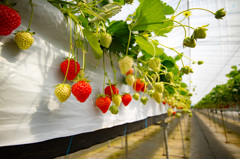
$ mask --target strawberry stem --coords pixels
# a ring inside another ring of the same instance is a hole
[[[178,8],[181,2],[181,0],[179,0],[178,4],[175,10],[174,9],[174,13],[173,13],[171,18],[169,19],[171,19],[176,16],[174,16],[174,15]]]
[[[32,2],[32,0],[30,0],[31,8],[31,15],[28,27],[26,31],[28,31],[26,32],[30,31],[30,28],[33,16],[33,6],[34,6]]]
[[[179,24],[181,25],[179,26],[182,26],[184,30],[185,34],[185,39],[187,35],[187,34],[185,26],[181,23],[177,21],[173,20],[173,22],[175,22]]]
[[[102,94],[104,94],[105,84],[105,73],[106,75],[105,66],[105,58],[104,57],[105,53],[103,51],[103,63],[104,77],[103,86],[103,90]]]
[[[185,12],[185,11],[194,10],[203,10],[211,13],[215,15],[215,13],[209,10],[202,8],[191,8],[186,10],[185,10],[177,14],[175,17]]]
[[[114,66],[111,54],[111,52],[109,52],[109,56],[108,56],[110,60],[110,62],[114,75],[114,83],[116,83],[116,71],[117,73],[115,66]],[[107,53],[107,55],[108,55],[108,54]]]
[[[131,38],[131,31],[130,27],[128,27],[129,31],[129,37],[127,46],[126,55],[128,55],[128,52]]]

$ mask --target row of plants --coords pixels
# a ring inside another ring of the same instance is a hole
[[[202,108],[221,109],[228,108],[230,107],[235,108],[235,107],[240,105],[240,70],[237,69],[237,66],[232,66],[232,71],[225,76],[229,78],[226,84],[218,85],[212,89],[210,93],[208,94],[200,101],[193,107],[195,108]]]
[[[196,28],[183,24],[186,19],[196,11],[206,11],[213,15],[213,18],[220,19],[226,15],[226,12],[222,9],[213,12],[203,8],[191,8],[183,11],[179,11],[180,0],[175,10],[172,7],[160,0],[139,0],[140,4],[134,13],[129,15],[126,20],[114,20],[110,21],[110,18],[120,12],[122,5],[131,4],[134,0],[113,0],[111,4],[108,0],[48,0],[48,2],[58,8],[66,18],[70,34],[69,41],[69,53],[65,60],[59,66],[65,76],[62,83],[55,86],[55,94],[60,102],[66,102],[69,97],[73,94],[79,102],[84,103],[92,93],[91,82],[87,79],[85,73],[86,67],[86,54],[91,54],[92,58],[103,61],[104,79],[102,92],[98,97],[96,101],[96,106],[105,114],[109,109],[113,115],[118,113],[118,107],[123,103],[126,107],[133,99],[142,102],[145,106],[151,96],[157,103],[167,104],[170,106],[185,110],[190,108],[191,101],[190,98],[192,95],[187,88],[187,84],[182,81],[182,76],[193,72],[192,68],[183,62],[183,58],[187,58],[195,64],[201,65],[204,61],[196,61],[191,59],[181,52],[170,46],[166,46],[157,40],[158,37],[162,36],[167,38],[167,33],[169,33],[175,28],[179,27],[183,28],[184,35],[182,45],[185,47],[195,48],[197,39],[205,39],[208,24]],[[0,23],[0,36],[7,36],[21,24],[21,16],[12,8],[15,5],[7,0],[1,0]],[[33,16],[33,9],[38,6],[34,5],[34,1],[30,0],[31,11],[29,25],[26,31],[19,31],[15,33],[15,40],[19,47],[24,50],[30,48],[34,41],[34,32],[30,32],[30,28]],[[119,94],[118,85],[126,84],[134,90],[134,94],[127,93]],[[110,61],[113,73],[105,72],[105,63],[106,59]],[[116,73],[121,73],[125,78],[124,83],[117,83]],[[166,51],[172,51],[177,54],[174,56],[167,56]],[[175,63],[180,60],[182,64],[181,68]],[[73,81],[72,85],[66,84],[66,80]],[[92,52],[89,52],[88,43],[91,47]],[[187,33],[187,28],[191,28],[190,33]],[[116,68],[116,63],[119,66],[120,72]]]

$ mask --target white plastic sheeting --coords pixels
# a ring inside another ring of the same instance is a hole
[[[60,69],[60,65],[64,58],[67,57],[69,49],[69,30],[65,19],[60,11],[46,1],[42,0],[33,0],[34,5],[34,14],[31,27],[31,31],[37,32],[34,36],[35,42],[29,49],[24,51],[20,50],[14,41],[14,35],[4,37],[0,37],[0,107],[0,146],[14,145],[38,142],[50,139],[88,132],[110,127],[147,118],[149,116],[154,116],[166,112],[167,106],[162,106],[157,104],[153,100],[149,100],[147,105],[143,105],[138,101],[132,100],[131,104],[126,107],[122,105],[119,108],[119,114],[113,115],[108,111],[105,115],[95,106],[96,94],[101,94],[103,87],[103,71],[101,62],[95,67],[98,61],[94,59],[91,49],[86,56],[86,75],[89,76],[90,83],[93,89],[92,93],[85,103],[78,102],[73,95],[64,103],[60,103],[54,94],[54,86],[63,82],[64,76]],[[18,0],[15,8],[20,11],[22,19],[22,25],[16,30],[26,30],[30,17],[31,11],[29,1],[23,0]],[[124,85],[119,85],[120,93],[127,92],[133,93],[132,88]],[[112,80],[113,76],[109,61],[106,56],[106,70]],[[124,78],[118,71],[117,75],[118,83]],[[116,68],[119,70],[116,60],[115,61]],[[78,57],[82,57],[81,52]],[[80,65],[83,63],[79,60]]]

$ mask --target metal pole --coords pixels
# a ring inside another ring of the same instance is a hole
[[[127,159],[128,157],[128,142],[127,133],[125,136],[125,158]]]
[[[165,123],[165,121],[163,118],[163,122],[160,124],[163,129],[164,133],[164,139],[165,145],[166,155],[166,159],[169,159],[169,155],[168,142],[168,138],[167,131],[168,123]]]
[[[226,143],[228,143],[227,133],[226,130],[225,123],[223,119],[223,115],[222,110],[220,110],[221,114],[222,121],[224,128],[224,132],[226,140]]]
[[[215,132],[217,132],[216,122],[214,114],[214,110],[212,113],[213,113],[214,124],[215,128]]]
[[[211,126],[210,120],[209,109],[207,109],[208,114],[209,126]]]
[[[228,118],[226,114],[227,114],[225,110],[224,117],[225,115],[225,121],[226,131],[228,134],[228,122],[227,118]]]
[[[186,120],[185,119],[187,115],[185,114],[183,118],[184,118],[184,125],[186,133],[187,135],[187,131]]]
[[[163,156],[167,155],[166,154],[165,152],[165,148],[164,135],[164,129],[162,127],[162,137],[163,151]]]
[[[184,143],[183,134],[182,127],[180,119],[181,117],[179,119],[180,128],[182,141],[182,145],[184,158],[186,157],[185,152],[185,148]]]

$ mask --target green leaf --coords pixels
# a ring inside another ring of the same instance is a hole
[[[170,94],[175,94],[176,92],[176,90],[171,86],[167,85],[166,87],[165,85],[165,88],[168,92]]]
[[[77,18],[79,19],[83,27],[89,29],[90,28],[88,24],[90,22],[84,17],[82,16],[84,15],[79,15]]]
[[[172,23],[174,22],[170,20],[168,21],[164,21],[163,24],[159,24],[159,27],[153,32],[158,36],[164,36],[164,34],[171,32],[173,28],[174,23]]]
[[[84,29],[83,31],[84,35],[88,41],[91,47],[94,54],[94,56],[96,59],[100,59],[102,57],[103,53],[102,48],[101,50],[100,44],[98,40],[97,36],[87,29]]]
[[[168,71],[172,72],[174,75],[177,75],[179,74],[179,67],[175,64],[176,65],[172,68],[168,68]],[[179,76],[175,76],[177,77]]]
[[[237,71],[237,66],[232,66],[231,68]]]
[[[164,60],[160,63],[163,64],[165,66],[169,68],[171,68],[175,66],[175,60],[170,56],[166,56],[161,60]]]
[[[141,36],[136,36],[135,39],[136,39],[136,43],[147,53],[153,56],[154,56],[154,48],[155,46],[156,54],[155,56],[159,56],[163,54],[164,54],[163,49],[159,48],[156,46],[157,44],[154,45],[154,43],[152,40],[153,45],[146,39]]]
[[[174,57],[174,59],[175,61],[179,61],[181,59],[183,55],[181,54],[182,55],[178,55]]]
[[[181,82],[180,85],[182,88],[187,88],[187,84],[183,82]]]
[[[116,2],[120,4],[120,5],[124,5],[124,0],[113,0],[113,2]]]
[[[96,13],[99,15],[94,17],[94,18],[90,20],[90,23],[93,23],[98,22],[102,20],[106,20],[110,18],[115,15],[121,11],[121,5],[117,3],[110,3],[106,5],[105,5],[99,9],[103,11]]]
[[[170,15],[174,13],[174,9],[170,6],[165,3],[164,4],[161,0],[160,2],[164,5],[164,14],[166,15]]]
[[[136,14],[136,21],[132,26],[132,30],[136,31],[149,30],[156,30],[163,24],[163,20],[167,19],[166,18],[164,14],[164,5],[161,1],[157,0],[146,0],[142,1],[137,9]]]
[[[115,52],[120,52],[125,53],[127,48],[127,46],[129,39],[129,29],[127,23],[124,21],[114,21],[116,22],[112,23],[111,24],[107,29],[107,30],[112,36],[112,42],[109,48],[110,51]],[[133,34],[131,32],[131,38],[129,47],[131,48],[134,43],[135,43],[135,39]]]

